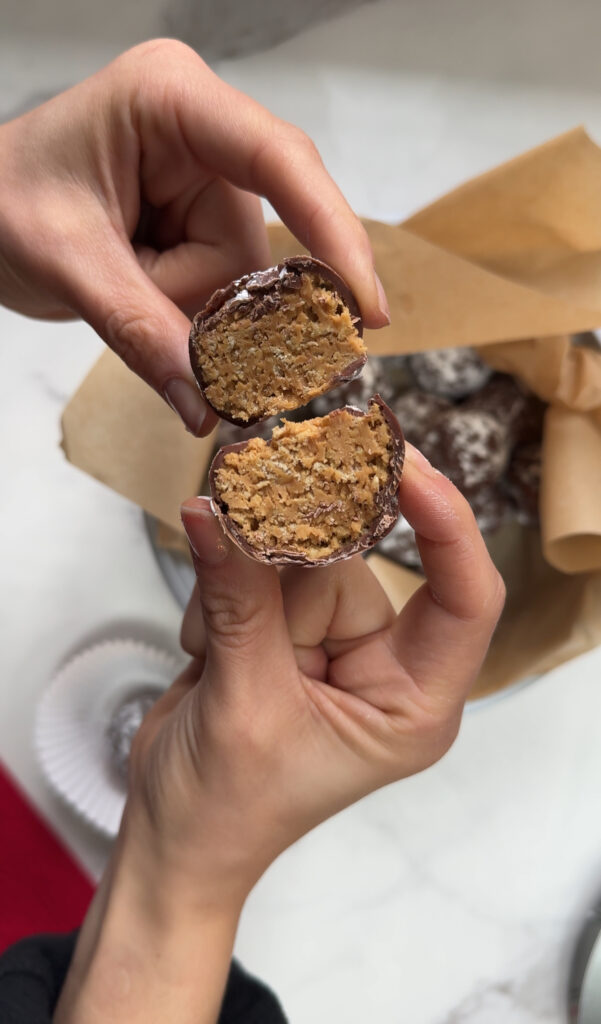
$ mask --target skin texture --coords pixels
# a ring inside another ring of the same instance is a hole
[[[425,769],[445,754],[458,732],[464,702],[475,679],[503,605],[504,584],[492,564],[467,501],[409,444],[399,492],[402,512],[414,527],[427,580],[397,617],[375,577],[360,557],[321,568],[273,567],[250,560],[226,539],[205,498],[191,498],[181,509],[199,580],[182,626],[182,644],[194,660],[147,716],[133,746],[128,804],[115,854],[85,923],[55,1017],[55,1024],[134,1024],[177,1019],[180,1024],[215,1024],[239,915],[249,890],[278,854],[315,825],[372,790]]]
[[[359,557],[319,569],[277,568],[252,561],[227,541],[204,498],[190,499],[182,510],[199,582],[183,625],[181,641],[193,660],[147,717],[133,747],[126,810],[110,864],[86,918],[54,1018],[55,1024],[214,1024],[218,1016],[239,914],[251,887],[279,853],[316,824],[377,787],[421,771],[444,754],[457,734],[464,702],[481,664],[502,607],[503,589],[466,500],[409,445],[400,490],[401,510],[415,529],[427,580],[397,618],[371,571]],[[76,88],[0,130],[0,302],[31,317],[84,317],[139,375],[174,404],[194,432],[207,433],[213,422],[199,404],[187,357],[188,317],[218,285],[269,262],[257,195],[266,194],[296,236],[348,280],[368,327],[382,325],[388,318],[365,233],[329,177],[308,138],[218,80],[192,51],[177,42],[159,40],[137,47]]]
[[[201,308],[214,290],[246,272],[269,266],[270,258],[259,196],[266,196],[299,240],[341,274],[356,295],[366,326],[377,327],[389,322],[386,301],[374,271],[371,248],[364,229],[326,171],[312,141],[303,133],[220,80],[192,49],[174,40],[153,40],[128,51],[92,77],[26,115],[0,127],[0,302],[29,316],[51,318],[84,317],[129,366],[170,402],[195,434],[207,434],[217,420],[202,402],[188,362],[189,317]]]
[[[127,811],[113,864],[84,928],[56,1017],[57,1024],[163,1020],[176,1013],[178,1021],[214,1024],[240,910],[254,883],[279,853],[318,823],[374,789],[423,770],[444,755],[457,734],[464,702],[480,667],[503,604],[504,586],[488,555],[467,501],[409,445],[400,491],[401,510],[415,529],[427,580],[397,617],[378,582],[360,557],[322,568],[274,567],[251,561],[225,538],[204,497],[186,502],[182,510],[199,580],[182,627],[182,644],[194,660],[148,715],[135,742]],[[118,982],[129,997],[106,1005]],[[188,956],[192,934],[195,956]]]

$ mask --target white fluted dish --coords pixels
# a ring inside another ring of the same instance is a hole
[[[52,787],[76,812],[104,834],[111,837],[117,834],[125,802],[125,786],[111,763],[110,748],[107,738],[107,727],[116,709],[132,694],[141,689],[156,689],[160,693],[168,687],[181,667],[173,655],[132,639],[102,642],[81,652],[63,665],[52,679],[38,705],[35,723],[35,748],[42,771]]]

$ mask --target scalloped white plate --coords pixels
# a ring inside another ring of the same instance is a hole
[[[131,694],[141,688],[156,688],[159,694],[169,686],[180,669],[179,661],[171,654],[137,641],[116,640],[102,642],[81,652],[61,667],[53,678],[38,705],[35,724],[35,748],[43,772],[51,785],[69,805],[92,825],[111,838],[117,834],[125,802],[125,788],[112,768],[106,730],[114,711]]]

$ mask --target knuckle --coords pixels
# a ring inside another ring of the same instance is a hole
[[[125,53],[123,58],[132,61],[137,65],[141,62],[146,63],[150,60],[154,65],[158,61],[179,66],[183,62],[189,63],[193,62],[204,67],[205,63],[196,51],[189,45],[177,39],[168,37],[160,37],[140,43]]]
[[[458,734],[461,720],[462,706],[458,709],[455,705],[438,706],[421,710],[414,722],[414,734],[423,751],[428,766],[434,764],[446,754],[453,744]]]
[[[302,150],[307,155],[321,162],[321,157],[318,149],[313,139],[309,136],[301,129],[294,125],[289,125],[290,136],[290,140],[297,148]]]
[[[497,569],[493,567],[490,579],[478,578],[474,580],[472,599],[465,608],[463,618],[467,621],[494,626],[502,613],[506,596],[506,589],[504,581]]]
[[[239,651],[245,649],[252,644],[265,632],[266,626],[265,617],[261,608],[242,595],[229,594],[222,596],[215,596],[205,607],[205,614],[214,639],[222,645]]]
[[[106,341],[133,371],[139,372],[152,349],[154,341],[160,333],[159,325],[150,316],[125,310],[117,309],[110,313],[106,322],[105,331]]]
[[[143,111],[147,109],[151,115],[161,112],[170,113],[184,95],[187,94],[196,76],[210,70],[198,53],[191,47],[179,40],[171,38],[157,38],[137,45],[116,60],[123,61],[122,72],[128,95],[134,102],[134,109]]]
[[[355,221],[356,235],[357,233],[356,248],[362,253],[373,261],[373,250],[371,241],[366,228],[357,215]]]
[[[196,658],[204,658],[206,647],[206,643],[201,612],[195,609],[193,612],[187,611],[182,622],[180,633],[180,646],[189,655]]]
[[[495,601],[496,607],[499,613],[502,611],[505,603],[507,591],[505,582],[500,572],[495,569]]]

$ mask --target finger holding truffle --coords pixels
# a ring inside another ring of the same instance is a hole
[[[491,559],[468,502],[451,482],[433,468],[417,450],[407,444],[406,464],[401,485],[401,511],[415,531],[426,581],[403,608],[392,631],[395,651],[417,686],[429,695],[446,701],[466,697],[478,673],[504,602],[503,582]]]

